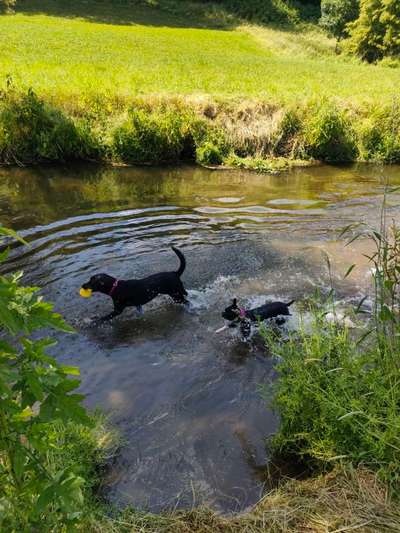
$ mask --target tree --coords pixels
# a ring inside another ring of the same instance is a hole
[[[360,14],[357,20],[349,24],[349,38],[346,45],[347,50],[357,55],[368,62],[375,62],[386,56],[396,56],[400,55],[400,4],[399,0],[361,0],[360,5]]]
[[[383,47],[385,56],[400,56],[400,4],[399,0],[383,0],[384,8],[380,18],[385,30],[383,38]]]
[[[320,25],[332,36],[339,40],[348,36],[347,24],[355,20],[359,14],[359,0],[321,0],[321,12]]]
[[[16,0],[0,0],[0,13],[3,12],[7,12],[11,11],[15,4],[16,4]]]

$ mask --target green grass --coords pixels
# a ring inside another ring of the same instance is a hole
[[[244,25],[225,12],[190,5],[184,8],[172,3],[166,4],[167,9],[158,9],[144,5],[124,5],[94,2],[68,2],[68,7],[56,1],[25,0],[14,15],[0,17],[0,77],[10,74],[20,83],[34,88],[40,94],[46,94],[59,99],[98,93],[122,97],[144,94],[183,95],[207,94],[216,97],[245,96],[283,103],[324,96],[351,100],[357,102],[390,100],[400,83],[400,69],[364,65],[336,57],[333,53],[333,43],[315,28],[304,26],[302,30],[276,29]]]

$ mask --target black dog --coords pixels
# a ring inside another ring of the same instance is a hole
[[[92,276],[88,282],[82,285],[82,290],[87,291],[100,292],[111,297],[114,305],[114,311],[107,315],[99,319],[99,321],[107,321],[121,314],[125,308],[134,306],[142,313],[142,305],[148,303],[159,294],[167,294],[177,303],[188,303],[185,297],[187,293],[180,278],[184,271],[186,266],[186,261],[182,252],[173,246],[172,248],[180,260],[179,269],[175,272],[163,272],[152,275],[142,279],[120,280],[103,273]]]
[[[251,324],[255,322],[262,321],[281,316],[290,316],[289,307],[295,302],[293,300],[287,303],[281,302],[274,302],[268,303],[256,308],[248,310],[238,307],[236,298],[234,298],[231,306],[226,307],[222,315],[223,319],[230,321],[229,327],[236,327],[239,323],[241,332],[244,338],[249,337],[251,332]]]

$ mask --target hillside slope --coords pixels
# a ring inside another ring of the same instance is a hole
[[[362,64],[335,56],[332,43],[317,29],[305,25],[300,29],[275,29],[266,27],[245,25],[217,8],[190,5],[183,8],[169,2],[167,10],[144,5],[109,5],[90,0],[84,4],[76,1],[68,2],[68,7],[54,0],[24,0],[15,15],[0,16],[0,78],[10,74],[19,83],[31,86],[40,93],[63,98],[73,94],[98,93],[119,96],[132,96],[140,94],[187,95],[207,94],[219,97],[245,96],[283,103],[318,97],[336,97],[357,102],[391,100],[400,82],[400,70]]]

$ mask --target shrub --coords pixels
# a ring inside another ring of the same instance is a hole
[[[184,153],[188,151],[188,141],[190,141],[190,119],[174,110],[162,110],[148,111],[141,109],[133,109],[124,123],[115,129],[112,136],[111,154],[120,160],[136,163],[154,163],[179,161]]]
[[[359,13],[359,0],[321,0],[321,14],[320,23],[321,27],[327,31],[327,33],[339,40],[349,35],[348,34],[347,24],[357,18]]]
[[[379,161],[387,163],[400,163],[400,104],[396,100],[391,107],[373,113],[371,117],[365,120],[359,130],[360,146],[360,152],[363,159],[368,160]]]
[[[216,126],[208,124],[204,121],[198,121],[193,125],[192,132],[194,141],[196,148],[196,161],[201,164],[206,165],[217,165],[222,164],[229,153],[230,149],[223,130]]]
[[[79,380],[68,378],[79,374],[78,368],[60,365],[46,352],[56,341],[40,334],[41,330],[50,328],[70,332],[71,328],[36,294],[38,289],[20,286],[21,273],[8,276],[0,276],[0,327],[3,334],[1,343],[0,366],[0,527],[1,531],[30,531],[73,524],[83,511],[83,492],[84,479],[78,475],[76,465],[72,463],[62,466],[49,463],[49,454],[58,449],[59,425],[70,423],[88,425],[90,421],[81,403],[82,396],[74,392],[79,385]],[[1,235],[16,236],[11,232],[0,227]],[[1,262],[7,257],[7,250],[1,253]]]
[[[396,68],[400,68],[400,58],[397,58],[388,56],[388,57],[383,58],[379,63],[380,66],[383,67]]]
[[[343,112],[330,105],[322,105],[312,112],[311,117],[306,119],[304,128],[306,154],[315,159],[331,162],[340,162],[353,161],[357,156],[358,152],[355,141],[355,135],[350,123],[346,118]]]
[[[71,159],[87,158],[97,155],[97,151],[94,147],[86,144],[85,139],[80,133],[71,119],[66,117],[61,111],[50,106],[42,100],[30,89],[25,93],[18,93],[9,85],[8,89],[2,92],[0,96],[0,163],[33,163],[41,161],[63,161]]]
[[[300,156],[302,151],[299,145],[299,140],[301,136],[302,124],[301,120],[296,110],[288,109],[283,115],[274,139],[273,154],[280,156],[284,156],[294,158]]]

